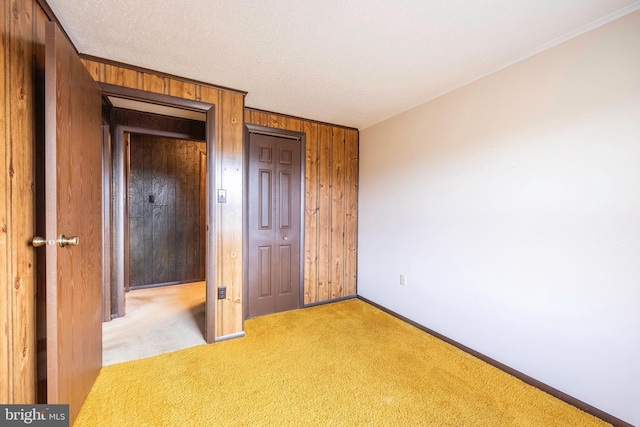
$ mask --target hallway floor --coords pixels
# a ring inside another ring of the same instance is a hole
[[[193,282],[188,284],[133,290],[126,294],[126,315],[103,324],[103,366],[134,360],[204,344],[204,322],[205,282]]]

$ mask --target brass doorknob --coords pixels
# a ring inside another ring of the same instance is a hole
[[[77,236],[67,237],[64,234],[60,235],[57,241],[60,247],[71,246],[75,246],[79,245],[79,239]]]
[[[67,237],[64,235],[60,235],[58,240],[48,240],[44,238],[37,236],[33,238],[31,243],[34,247],[38,247],[46,245],[50,246],[54,245],[58,243],[60,247],[71,246],[75,246],[79,245],[79,238],[76,236],[71,237]]]
[[[37,247],[43,246],[46,245],[51,245],[55,244],[55,241],[53,240],[48,241],[44,238],[37,236],[32,239],[32,246]]]

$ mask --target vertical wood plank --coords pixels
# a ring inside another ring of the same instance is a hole
[[[221,138],[219,152],[215,154],[220,160],[220,170],[221,174],[218,183],[219,188],[227,189],[227,203],[219,204],[219,211],[218,222],[221,227],[217,237],[221,240],[217,254],[218,268],[216,273],[218,285],[225,285],[227,289],[227,299],[219,300],[216,312],[216,337],[228,335],[242,330],[242,282],[243,278],[242,253],[243,210],[242,196],[243,174],[243,119],[244,115],[243,104],[243,96],[225,91],[221,91],[219,114],[221,121],[224,125],[219,136]]]
[[[253,111],[253,118],[252,116],[253,121],[251,123],[255,125],[262,126],[270,126],[269,116],[268,114],[263,112]]]
[[[142,181],[144,203],[143,214],[143,229],[142,233],[144,242],[144,259],[145,261],[141,267],[143,271],[144,281],[145,284],[154,283],[153,256],[153,204],[148,202],[148,196],[153,194],[152,179],[153,174],[152,149],[151,142],[144,139],[139,135],[131,135],[131,146],[137,143],[141,144],[142,148],[142,154],[143,176]]]
[[[195,100],[195,95],[196,91],[195,88],[195,84],[188,82],[171,79],[169,79],[169,95],[182,98],[187,99]]]
[[[317,230],[318,236],[318,284],[317,301],[325,301],[330,298],[331,280],[331,191],[331,180],[332,176],[331,171],[331,146],[332,132],[330,127],[326,125],[319,125],[318,150],[318,226]]]
[[[138,79],[137,72],[133,70],[123,68],[108,64],[104,64],[104,75],[101,77],[105,83],[126,87],[136,89],[138,89]]]
[[[302,121],[299,119],[291,118],[287,118],[286,120],[286,124],[285,128],[292,131],[301,132],[303,131]]]
[[[197,275],[197,256],[199,249],[199,244],[198,235],[199,227],[193,227],[199,222],[198,199],[199,197],[197,189],[199,181],[197,170],[199,167],[199,160],[197,148],[193,142],[188,142],[184,144],[186,146],[188,161],[186,167],[189,180],[189,191],[186,192],[182,215],[187,221],[184,228],[189,242],[185,255],[186,267],[186,278],[196,279]]]
[[[287,125],[287,121],[286,117],[280,115],[274,114],[270,114],[269,117],[269,124],[268,126],[273,128],[286,129]]]
[[[206,87],[201,87],[200,90],[201,101],[207,103],[217,106],[219,101],[219,96],[220,90],[214,88]],[[217,127],[220,123],[215,123]]]
[[[345,201],[345,247],[344,251],[345,257],[345,296],[357,295],[357,207],[358,185],[358,163],[359,159],[358,134],[357,130],[347,130],[345,134]]]
[[[305,121],[303,130],[306,135],[305,191],[305,221],[304,228],[305,232],[304,239],[305,243],[304,272],[304,302],[307,304],[317,301],[318,285],[318,232],[317,234],[318,223],[318,124],[316,123]]]
[[[153,259],[152,257],[153,273],[153,283],[161,283],[168,282],[168,257],[167,232],[168,228],[167,183],[166,177],[167,173],[167,150],[165,141],[158,141],[153,143],[152,154],[152,167],[154,171],[152,182],[152,193],[155,198],[155,203],[151,208]]]
[[[345,157],[345,132],[343,128],[334,127],[331,146],[331,171],[332,175],[331,180],[331,263],[331,285],[330,296],[332,299],[344,296],[344,267],[345,257],[344,252],[345,220],[345,207],[344,203],[345,181],[345,173],[344,169]]]
[[[183,189],[188,185],[189,180],[187,167],[188,163],[188,156],[186,144],[179,144],[176,148],[176,178],[177,182],[176,201],[180,211],[177,221],[177,226],[175,244],[175,250],[178,254],[176,265],[176,273],[178,277],[186,277],[187,273],[187,264],[186,255],[188,243],[188,237],[187,233],[188,221],[184,208],[186,205],[186,193]]]
[[[179,207],[176,202],[176,150],[177,146],[188,142],[170,138],[161,138],[166,147],[167,158],[165,182],[166,182],[166,194],[165,201],[167,221],[165,236],[167,249],[167,272],[165,278],[166,282],[178,281],[185,280],[175,276],[176,266],[178,254],[173,244],[175,238],[177,227],[177,217],[180,217],[176,211]],[[194,191],[196,182],[191,181],[189,190]]]
[[[166,94],[166,84],[165,79],[157,75],[149,73],[141,73],[141,77],[142,81],[141,89],[143,90],[160,94]]]
[[[33,60],[34,46],[34,12],[37,5],[32,1],[11,2],[11,10],[7,12],[9,30],[7,71],[10,91],[8,126],[9,146],[8,154],[9,158],[10,230],[8,235],[10,248],[10,290],[12,341],[11,350],[13,385],[11,399],[15,402],[32,402],[35,397],[35,380],[34,371],[35,355],[34,290],[35,284],[34,251],[27,243],[34,234],[35,226],[33,218],[34,206],[34,139],[34,64]]]
[[[0,394],[0,402],[11,402],[10,397],[13,386],[13,373],[10,361],[12,330],[10,326],[11,309],[9,288],[10,290],[9,280],[10,274],[9,255],[10,251],[8,234],[9,230],[9,197],[8,170],[10,158],[8,154],[8,143],[10,136],[7,120],[11,99],[6,91],[8,76],[6,72],[8,65],[6,42],[7,33],[6,22],[7,10],[10,2],[3,2],[0,6],[0,29],[2,33],[2,43],[0,43],[0,60],[2,66],[0,70],[0,163],[0,344]]]
[[[145,252],[144,229],[144,214],[146,199],[144,192],[144,162],[142,143],[135,143],[135,138],[132,138],[132,143],[130,146],[130,169],[129,192],[129,218],[130,238],[129,242],[130,262],[130,272],[129,274],[130,286],[137,286],[145,284],[144,277],[144,256]]]

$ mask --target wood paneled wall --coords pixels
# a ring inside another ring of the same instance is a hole
[[[246,108],[245,113],[245,123],[306,133],[304,242],[305,246],[304,269],[304,304],[321,302],[343,297],[356,295],[357,253],[357,205],[358,183],[358,130],[336,126]]]
[[[201,224],[201,212],[205,207],[201,195],[201,154],[206,152],[205,142],[189,141],[151,135],[131,134],[130,150],[129,208],[130,264],[130,286],[177,282],[204,281],[204,252],[201,253],[201,242],[205,238]]]
[[[35,252],[29,243],[35,232],[35,171],[36,117],[36,77],[44,70],[44,27],[47,17],[35,0],[3,1],[0,10],[0,25],[2,32],[2,42],[0,46],[0,93],[2,109],[0,113],[0,355],[0,403],[35,403],[35,363],[36,349],[35,326],[35,285],[36,265]]]
[[[216,338],[241,332],[243,327],[242,310],[242,241],[243,219],[242,205],[243,161],[243,122],[244,94],[167,76],[147,70],[134,69],[122,64],[107,63],[95,58],[85,58],[83,62],[96,81],[109,84],[187,99],[199,101],[215,105],[215,116],[216,134],[215,138],[216,186],[227,190],[227,203],[216,205],[216,223],[214,227],[216,234],[216,286],[224,285],[227,289],[227,299],[216,300]]]
[[[0,402],[35,403],[35,251],[28,243],[34,235],[35,185],[36,85],[44,70],[44,23],[49,19],[35,0],[2,1],[0,12],[2,39],[0,46],[0,96],[2,100],[0,115],[0,293]],[[357,131],[294,118],[247,111],[248,123],[304,131],[307,135],[305,226],[305,302],[310,303],[354,294],[356,265]],[[216,185],[227,190],[227,204],[217,204],[216,245],[217,254],[216,283],[227,287],[227,300],[216,300],[216,336],[220,337],[242,331],[242,246],[243,214],[242,210],[244,94],[170,77],[149,71],[135,70],[126,66],[110,64],[92,58],[83,60],[96,81],[210,103],[216,106]]]

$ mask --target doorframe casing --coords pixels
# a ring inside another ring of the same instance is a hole
[[[304,308],[304,276],[305,254],[305,214],[306,162],[306,133],[245,123],[244,125],[243,144],[243,205],[242,209],[243,213],[243,299],[243,321],[247,319],[249,315],[249,281],[248,277],[249,257],[249,214],[248,210],[249,206],[249,154],[250,134],[253,133],[278,137],[296,140],[300,142],[300,228],[299,232],[300,238],[300,272],[299,295],[298,308]]]
[[[215,342],[216,267],[216,231],[213,227],[216,223],[216,206],[213,194],[216,187],[215,176],[216,151],[215,112],[216,105],[209,103],[165,95],[104,83],[98,83],[103,96],[111,96],[200,112],[206,114],[206,133],[205,137],[207,154],[206,191],[206,218],[207,222],[205,266],[206,297],[205,306],[205,342],[210,343]],[[113,269],[112,280],[117,281],[116,285],[117,289],[124,289],[125,265],[125,218],[126,206],[124,198],[117,195],[126,191],[125,185],[126,172],[123,146],[115,147],[115,154],[113,166],[113,186],[116,191],[113,195],[112,224],[112,263]]]

